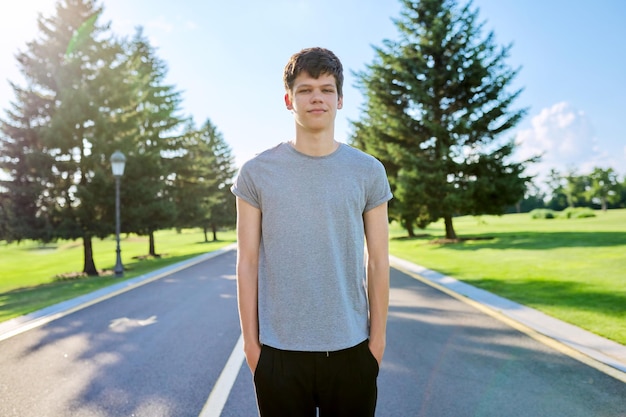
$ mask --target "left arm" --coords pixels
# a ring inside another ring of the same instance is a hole
[[[369,348],[379,364],[381,364],[386,344],[386,328],[389,300],[389,265],[388,242],[388,226],[387,203],[384,203],[364,213],[364,222],[367,251],[367,279],[370,320],[370,329]]]

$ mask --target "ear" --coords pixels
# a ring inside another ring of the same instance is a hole
[[[286,93],[284,97],[285,104],[287,109],[290,110],[294,109],[293,108],[291,99],[289,93]]]
[[[337,109],[342,109],[343,105],[343,96],[341,96],[338,98],[338,102]]]

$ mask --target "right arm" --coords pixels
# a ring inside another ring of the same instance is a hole
[[[258,267],[261,230],[261,211],[238,197],[237,202],[237,271],[237,291],[240,322],[243,338],[244,352],[250,370],[254,373],[259,359],[261,347],[259,339],[258,310]]]

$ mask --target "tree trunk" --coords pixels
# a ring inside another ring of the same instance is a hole
[[[415,235],[413,225],[413,221],[411,220],[403,219],[402,222],[404,227],[408,234],[408,237],[411,238],[415,237]]]
[[[218,239],[217,238],[217,228],[215,224],[211,225],[211,227],[213,236],[213,240],[215,243]]]
[[[83,273],[85,273],[89,276],[97,276],[98,274],[93,257],[92,243],[92,239],[90,235],[83,235],[84,262]]]
[[[606,198],[602,198],[601,201],[601,208],[603,212],[606,212],[607,210],[607,202]]]
[[[454,229],[451,215],[445,215],[444,218],[446,234],[446,239],[456,240],[457,236]]]
[[[151,231],[149,233],[149,255],[155,257],[159,256],[156,253],[155,248],[155,244],[154,233],[155,232]]]
[[[208,228],[205,226],[203,226],[204,237],[205,241],[203,242],[207,243],[209,242],[208,240],[208,236],[207,231],[208,233]]]

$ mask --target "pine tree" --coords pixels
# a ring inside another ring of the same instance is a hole
[[[208,118],[203,126],[197,131],[192,125],[188,126],[184,149],[184,155],[177,160],[176,180],[174,184],[178,213],[177,227],[199,227],[203,229],[206,243],[208,240],[207,232],[211,231],[213,240],[217,240],[217,230],[221,227],[234,226],[236,219],[235,212],[235,200],[230,191],[230,187],[236,172],[234,165],[234,159],[230,148],[217,128]]]
[[[510,47],[499,48],[495,45],[493,32],[482,38],[482,25],[477,23],[477,12],[471,10],[469,5],[459,9],[455,0],[403,0],[403,11],[395,23],[399,31],[399,41],[385,40],[382,47],[375,47],[376,59],[364,71],[357,73],[358,84],[367,99],[361,118],[354,123],[353,144],[380,159],[386,167],[395,197],[390,204],[390,213],[412,236],[414,226],[422,227],[443,217],[448,240],[457,238],[452,219],[457,214],[499,214],[522,198],[528,178],[523,177],[524,163],[509,162],[514,149],[513,140],[502,141],[501,135],[519,122],[526,111],[509,109],[521,91],[507,93],[507,88],[517,73],[505,65]]]
[[[124,131],[122,148],[127,158],[122,195],[123,218],[122,229],[126,232],[132,232],[149,237],[148,254],[156,257],[154,231],[173,226],[176,214],[176,208],[167,184],[167,177],[170,172],[169,159],[165,156],[173,147],[172,142],[176,142],[176,133],[185,119],[178,115],[181,101],[181,94],[165,82],[167,67],[163,60],[158,58],[154,49],[139,29],[132,40],[127,46],[126,78],[131,92],[131,98],[124,113],[124,123],[127,127]]]
[[[84,273],[94,275],[98,273],[93,257],[92,238],[109,235],[114,227],[106,216],[107,206],[111,206],[112,180],[108,167],[108,157],[115,142],[114,120],[120,113],[120,92],[124,92],[124,81],[118,70],[122,61],[122,51],[118,43],[110,38],[108,25],[98,25],[98,19],[102,11],[92,0],[66,0],[57,2],[55,15],[38,19],[40,37],[27,44],[27,49],[17,55],[20,70],[26,81],[25,87],[12,84],[16,98],[2,125],[2,169],[12,178],[4,185],[12,195],[11,210],[16,216],[15,229],[20,237],[44,240],[82,238],[84,250]]]
[[[214,156],[214,162],[211,167],[217,180],[212,188],[209,192],[213,196],[206,219],[203,225],[203,229],[205,234],[205,243],[207,240],[207,228],[211,230],[213,241],[218,241],[217,232],[219,228],[226,227],[233,227],[236,223],[236,212],[235,199],[230,190],[236,173],[234,158],[230,147],[224,139],[221,133],[217,131],[216,127],[207,119],[201,131],[204,135]]]

